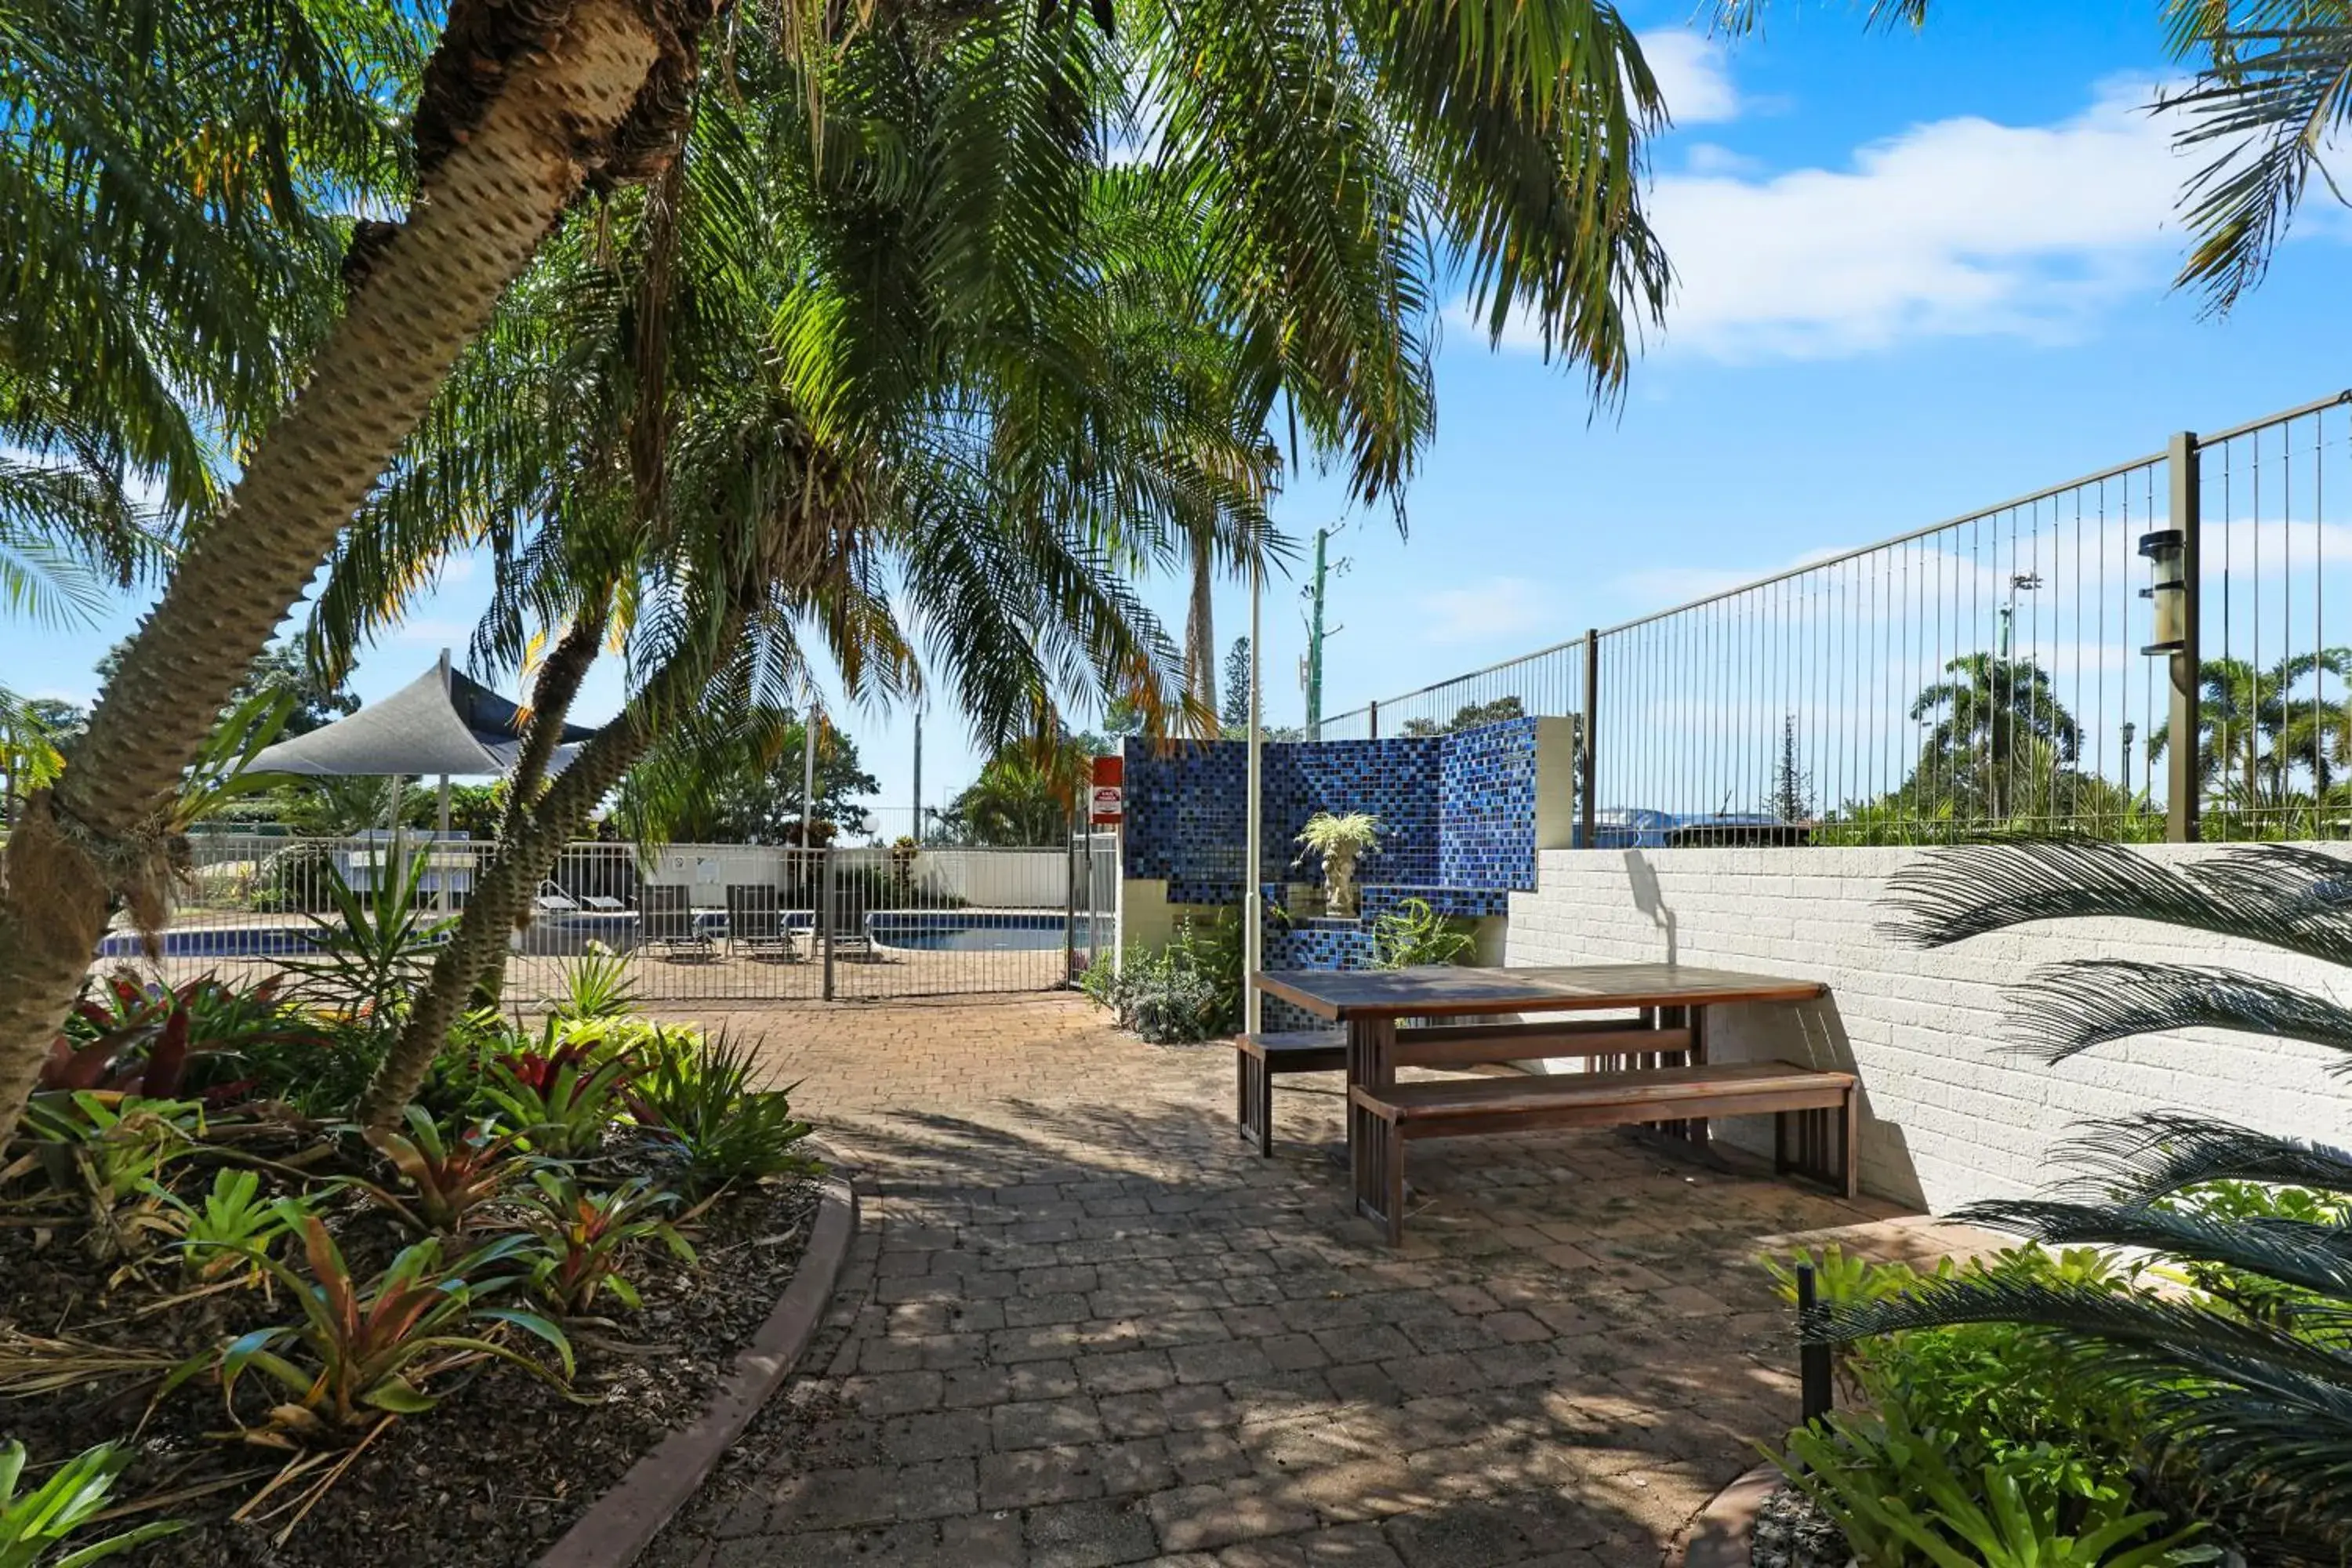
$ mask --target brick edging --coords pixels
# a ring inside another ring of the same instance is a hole
[[[699,1416],[667,1436],[641,1458],[536,1561],[534,1568],[626,1568],[645,1551],[666,1523],[695,1493],[756,1414],[783,1384],[809,1343],[829,1303],[858,1224],[858,1201],[854,1184],[838,1173],[823,1178],[823,1194],[806,1250],[772,1313],[743,1346]]]
[[[1748,1470],[1716,1495],[1696,1518],[1678,1548],[1668,1552],[1664,1568],[1748,1568],[1751,1557],[1753,1524],[1763,1502],[1782,1486],[1782,1475],[1777,1466],[1768,1463]]]

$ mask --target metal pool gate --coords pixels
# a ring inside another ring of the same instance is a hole
[[[810,849],[759,845],[678,844],[646,851],[627,844],[573,843],[539,889],[529,927],[517,934],[506,976],[509,1004],[527,1007],[561,988],[568,964],[600,949],[624,957],[642,1001],[749,1004],[1040,991],[1066,985],[1111,942],[1117,869],[1113,837],[1098,834],[1051,847],[880,847]],[[319,933],[333,917],[337,880],[364,894],[404,863],[418,867],[414,901],[426,919],[457,914],[492,847],[481,842],[383,834],[336,839],[201,834],[160,957],[149,959],[128,931],[110,934],[99,958],[103,968],[128,963],[176,981],[208,973],[246,981],[318,961]]]

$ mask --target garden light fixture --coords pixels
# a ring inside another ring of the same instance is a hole
[[[2151,584],[2141,595],[2152,602],[2151,639],[2142,649],[2143,655],[2173,654],[2186,647],[2188,606],[2185,534],[2180,529],[2168,529],[2141,534],[2137,552],[2151,563]]]

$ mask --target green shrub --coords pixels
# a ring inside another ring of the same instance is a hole
[[[1379,968],[1393,970],[1416,965],[1458,964],[1471,954],[1475,945],[1475,936],[1468,921],[1438,914],[1425,900],[1409,897],[1370,922]]]
[[[793,1116],[788,1090],[758,1090],[750,1087],[757,1067],[755,1049],[722,1036],[706,1039],[656,1033],[656,1042],[643,1053],[643,1065],[627,1088],[632,1115],[657,1146],[679,1164],[687,1189],[699,1196],[734,1184],[816,1168],[797,1146],[812,1129]]]
[[[1232,1036],[1240,1026],[1243,1015],[1243,963],[1241,921],[1232,916],[1197,922],[1190,915],[1180,921],[1171,942],[1156,953],[1142,948],[1131,948],[1116,965],[1107,955],[1097,959],[1081,977],[1080,986],[1091,998],[1115,1014],[1118,1026],[1156,1044],[1185,1044]]]

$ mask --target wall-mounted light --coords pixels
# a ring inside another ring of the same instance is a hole
[[[2179,529],[2167,529],[2140,535],[2137,552],[2150,562],[2151,584],[2141,590],[2141,596],[2151,600],[2151,641],[2141,649],[2144,655],[2171,654],[2186,647],[2188,605],[2185,535]]]

